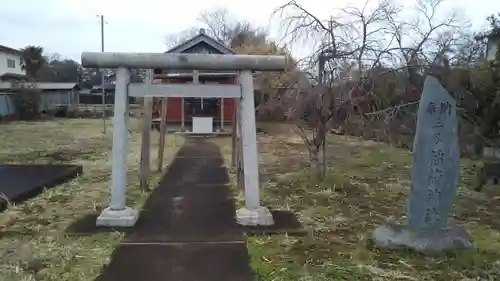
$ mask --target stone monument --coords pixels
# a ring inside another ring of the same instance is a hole
[[[465,230],[447,224],[448,216],[452,210],[459,181],[460,165],[460,152],[458,142],[456,103],[454,99],[441,85],[435,77],[428,76],[425,81],[417,115],[417,125],[413,147],[413,164],[411,176],[411,187],[407,215],[406,225],[383,225],[376,228],[373,234],[374,245],[384,248],[410,248],[425,254],[435,253],[458,248],[474,248],[475,244]]]

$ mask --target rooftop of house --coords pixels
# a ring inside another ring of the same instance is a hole
[[[34,86],[34,88],[47,91],[52,90],[68,90],[77,89],[79,88],[79,84],[75,82],[36,82],[34,83],[25,83],[24,85],[30,86]],[[0,89],[5,90],[14,89],[18,83],[6,82],[0,82]]]
[[[187,40],[181,43],[166,51],[165,53],[182,53],[187,51],[197,45],[204,43],[223,54],[235,54],[236,52],[216,39],[206,34],[205,28],[201,28],[198,34]]]
[[[218,40],[206,34],[206,29],[200,28],[198,34],[175,46],[165,52],[166,53],[209,53],[229,55],[232,54],[236,54],[236,52]],[[193,75],[193,73],[188,71],[170,70],[167,71],[159,69],[155,69],[155,75],[165,75],[169,77],[173,75],[177,75],[177,77],[185,76],[186,78]],[[228,71],[198,71],[198,76],[209,76],[207,75],[224,77],[228,76]],[[230,76],[235,76],[236,72],[232,73],[231,71]]]
[[[490,29],[490,30],[483,32],[478,33],[474,38],[474,39],[478,40],[482,40],[486,39],[490,40],[492,39],[496,39],[500,38],[500,29]]]
[[[7,72],[2,75],[0,75],[0,81],[7,81],[12,80],[19,81],[26,80],[27,78],[27,76],[25,75],[14,73]]]
[[[103,84],[95,85],[91,90],[92,92],[101,91],[104,87],[104,90],[115,90],[115,86],[117,86],[113,83],[105,83]]]
[[[500,28],[496,28],[491,30],[488,32],[488,37],[491,38],[499,38],[500,36]]]
[[[69,90],[80,87],[79,86],[79,84],[75,82],[39,82],[35,83],[32,84],[34,84],[36,88],[43,90]]]
[[[7,54],[20,55],[20,51],[16,49],[12,48],[2,45],[0,45],[0,52],[7,53]]]

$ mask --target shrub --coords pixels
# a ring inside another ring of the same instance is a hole
[[[19,85],[21,86],[15,88],[15,92],[12,96],[13,101],[18,118],[22,120],[31,120],[36,119],[40,117],[40,113],[39,109],[41,100],[41,91],[35,87],[23,85]]]

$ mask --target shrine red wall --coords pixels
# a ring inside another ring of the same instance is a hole
[[[231,99],[227,98],[228,99],[224,99],[224,108],[223,112],[225,121],[232,122],[235,112],[235,103],[236,105],[235,99]],[[218,83],[223,84],[236,84],[236,78],[227,78],[222,80]],[[221,119],[221,114],[219,114],[218,118]]]
[[[181,98],[176,98],[172,97],[167,99],[167,103],[166,122],[181,122],[182,107],[182,103]],[[235,110],[235,99],[224,99],[224,108],[223,112],[224,118],[225,123],[229,123],[233,121]],[[163,79],[163,83],[185,83],[186,81],[182,79],[168,78],[170,79]],[[221,84],[235,84],[236,78],[223,78],[218,81]],[[216,121],[221,119],[221,115],[220,113],[215,117]],[[192,121],[184,119],[186,121]]]

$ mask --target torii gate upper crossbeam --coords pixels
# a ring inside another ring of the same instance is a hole
[[[286,63],[286,56],[250,55],[227,55],[207,54],[149,53],[124,53],[102,52],[83,52],[81,59],[83,67],[108,68],[116,68],[120,67],[129,68],[138,68],[153,69],[157,68],[164,69],[189,70],[243,70],[266,71],[284,71]]]

